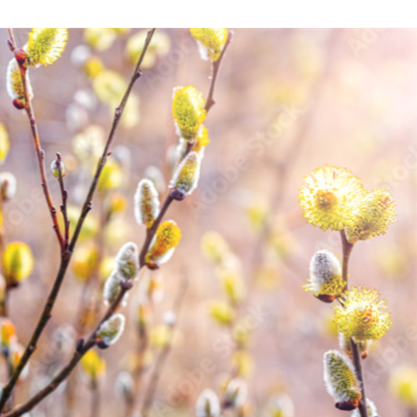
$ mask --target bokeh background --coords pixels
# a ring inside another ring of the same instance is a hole
[[[187,279],[188,284],[179,316],[175,338],[158,386],[152,416],[194,415],[195,400],[205,387],[218,391],[223,377],[230,372],[234,348],[228,326],[219,325],[208,313],[209,301],[224,298],[215,267],[202,253],[201,240],[208,231],[220,232],[239,261],[239,269],[246,291],[237,313],[252,328],[245,355],[243,378],[248,384],[248,415],[264,415],[269,398],[284,391],[292,398],[297,416],[337,414],[323,383],[323,352],[339,347],[332,323],[332,308],[301,289],[308,276],[309,260],[317,249],[329,249],[341,256],[340,240],[337,232],[323,232],[304,221],[297,199],[303,176],[325,164],[345,167],[361,178],[366,189],[387,188],[395,198],[398,220],[384,236],[356,244],[351,258],[350,283],[376,288],[387,301],[394,324],[386,336],[373,346],[364,364],[367,395],[377,404],[381,416],[406,416],[412,413],[389,389],[390,374],[402,366],[417,366],[416,280],[417,84],[417,31],[361,29],[338,30],[237,29],[222,66],[215,93],[216,102],[207,119],[210,141],[205,153],[198,189],[184,201],[173,204],[165,218],[176,220],[184,235],[172,259],[159,270],[142,274],[163,283],[163,298],[153,303],[150,326],[159,327]],[[85,149],[103,141],[111,126],[113,97],[122,93],[113,77],[104,87],[96,82],[100,70],[110,70],[128,80],[133,67],[125,46],[141,30],[133,29],[87,37],[83,29],[70,29],[67,47],[62,57],[53,65],[31,71],[30,76],[35,97],[33,103],[48,167],[59,150],[67,168],[66,182],[71,206],[80,206],[84,200],[95,164],[94,156],[83,159]],[[177,86],[193,85],[207,95],[211,64],[200,59],[198,48],[187,29],[161,29],[151,58],[134,88],[135,100],[115,137],[113,161],[122,170],[116,189],[126,197],[127,206],[102,233],[103,256],[114,256],[122,244],[130,240],[140,245],[144,238],[144,228],[136,224],[133,214],[133,197],[137,184],[149,166],[159,167],[167,183],[171,177],[172,153],[177,141],[171,111],[172,89]],[[40,184],[38,168],[26,114],[13,108],[3,81],[0,85],[0,121],[10,134],[11,150],[0,170],[13,173],[18,181],[16,197],[5,205],[3,231],[6,242],[23,241],[31,247],[35,257],[35,271],[11,296],[9,316],[15,325],[20,343],[27,344],[58,268],[59,252]],[[16,402],[21,402],[45,383],[72,353],[73,346],[71,326],[75,326],[85,284],[70,267],[51,320],[32,359],[29,376],[17,387]],[[127,325],[120,342],[100,354],[106,361],[106,372],[100,377],[101,417],[123,415],[123,399],[114,391],[117,374],[130,368],[132,353],[137,345],[136,316],[140,290],[133,289],[126,309]],[[59,390],[35,410],[34,416],[85,415],[92,402],[87,377],[79,367],[74,404],[69,412],[65,388]],[[6,43],[7,33],[4,29],[0,33],[0,72],[5,80],[7,64],[12,57]],[[97,197],[91,214],[98,222],[104,198]],[[58,184],[50,172],[49,180],[57,206],[60,198]],[[16,43],[24,45],[29,29],[16,29]],[[67,334],[69,341],[59,348],[56,335]],[[145,387],[154,363],[150,357],[150,364],[143,378]],[[213,362],[210,371],[201,370],[206,359]],[[79,244],[86,245],[97,237],[92,236]],[[159,346],[149,348],[156,358]]]

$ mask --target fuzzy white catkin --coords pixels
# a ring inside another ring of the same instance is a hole
[[[236,378],[231,380],[227,386],[225,394],[226,400],[232,407],[238,407],[243,406],[245,402],[247,397],[247,384],[242,378]]]
[[[112,304],[116,299],[121,289],[120,284],[121,280],[120,276],[118,272],[114,270],[107,279],[104,285],[103,292],[103,296],[105,305],[108,306]],[[121,306],[125,306],[127,302],[128,292],[126,292],[122,299]]]
[[[148,179],[143,179],[139,182],[134,198],[134,210],[135,218],[138,224],[143,225],[150,227],[158,215],[160,208],[160,204],[157,191],[152,181]]]
[[[121,278],[125,279],[126,281],[136,279],[139,269],[139,254],[138,249],[136,244],[132,242],[128,242],[123,245],[116,256],[115,263],[116,267],[115,268],[119,274]]]
[[[100,326],[97,332],[97,338],[101,340],[102,344],[107,347],[115,343],[119,339],[123,332],[125,324],[125,319],[124,315],[118,313],[113,315],[106,321]]]
[[[118,395],[123,398],[132,395],[134,391],[134,384],[135,384],[132,376],[129,372],[123,371],[118,374],[118,375],[115,382],[115,390]]]
[[[201,158],[197,152],[190,152],[182,161],[179,165],[175,171],[169,186],[170,189],[174,188],[181,192],[184,196],[189,195],[194,191],[197,186],[199,178],[200,172],[201,162]]]
[[[13,79],[13,74],[20,71],[19,70],[18,64],[15,58],[12,58],[9,62],[7,69],[6,78],[6,88],[8,93],[12,100],[19,99],[17,100],[22,100],[23,97],[19,97],[15,89],[15,82]],[[28,92],[27,92],[29,97],[33,97],[33,93],[29,77],[29,71],[26,71],[26,76]]]
[[[269,400],[268,411],[267,415],[272,417],[276,416],[285,417],[294,417],[295,414],[293,402],[290,397],[286,394],[280,394],[275,396],[274,396]]]
[[[336,256],[331,252],[327,250],[320,250],[314,254],[311,260],[310,265],[310,281],[313,286],[315,286],[314,291],[320,292],[320,290],[324,283],[332,278],[337,275],[342,275],[342,271],[340,263]]]
[[[196,417],[219,417],[221,412],[220,402],[217,395],[213,390],[209,389],[204,389],[201,393],[198,398],[196,404]]]
[[[330,350],[324,354],[323,360],[324,364],[324,380],[326,388],[329,393],[334,399],[337,402],[344,402],[350,400],[349,395],[352,389],[359,392],[358,383],[356,377],[354,366],[348,357],[344,354],[336,350]],[[349,392],[340,389],[341,386],[345,386],[344,382],[348,373],[355,376],[355,384],[348,388]]]
[[[8,200],[9,200],[14,197],[15,193],[16,193],[17,183],[16,179],[14,175],[8,172],[4,172],[0,173],[0,188],[1,194],[3,199]]]
[[[368,417],[378,417],[378,413],[377,409],[375,405],[371,400],[367,399],[366,401],[368,414]],[[359,409],[356,409],[352,412],[351,417],[360,417],[360,414]]]

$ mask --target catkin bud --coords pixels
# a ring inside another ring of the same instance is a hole
[[[88,350],[83,356],[81,360],[81,364],[83,369],[88,376],[92,380],[96,380],[98,376],[102,375],[105,371],[106,367],[106,363],[104,359],[99,356],[94,350]]]
[[[28,245],[22,242],[14,242],[7,245],[7,246],[3,254],[2,261],[4,276],[9,287],[17,285],[17,283],[26,278],[31,274],[34,264],[34,259],[31,250]]]
[[[133,378],[130,373],[126,372],[127,371],[123,371],[118,374],[118,375],[115,382],[115,390],[118,395],[122,398],[129,400],[133,397],[135,393],[134,390],[135,384]]]
[[[158,266],[168,261],[171,257],[181,237],[181,231],[174,221],[166,221],[160,224],[151,243],[147,254],[146,255],[145,260],[148,265],[154,265]]]
[[[366,401],[367,411],[368,417],[378,417],[378,413],[377,409],[375,405],[371,400],[367,399]],[[351,417],[360,417],[360,414],[359,409],[355,409],[351,415]]]
[[[121,278],[127,281],[132,280],[136,278],[139,271],[139,256],[138,249],[136,244],[132,242],[128,242],[122,246],[117,255],[115,260],[116,262],[116,269]]]
[[[351,362],[347,356],[335,350],[331,350],[324,354],[324,382],[329,393],[334,399],[336,403],[336,408],[343,410],[352,410],[358,407],[361,396],[359,385],[356,377],[354,368]]]
[[[104,303],[108,306],[112,304],[117,298],[121,289],[120,285],[122,281],[118,272],[114,270],[110,275],[106,281],[104,285],[103,292]],[[121,302],[121,306],[125,306],[127,302],[128,292],[126,292],[123,297]]]
[[[101,324],[97,332],[96,339],[96,343],[99,348],[104,349],[115,343],[120,337],[123,332],[125,323],[125,318],[122,314],[118,313],[111,316],[108,320]]]
[[[138,224],[142,224],[149,228],[151,227],[154,221],[159,214],[160,204],[158,194],[152,181],[147,179],[143,179],[139,182],[134,198],[134,211],[136,220]]]
[[[342,277],[342,271],[340,263],[334,254],[326,250],[322,250],[315,253],[310,262],[310,277],[307,284],[303,287],[307,291],[313,291],[315,296],[323,302],[331,302],[342,293],[346,285]]]
[[[224,28],[191,28],[190,30],[191,34],[196,41],[198,45],[200,53],[201,58],[205,60],[209,58],[213,61],[217,61],[220,56],[228,37],[228,30]]]
[[[196,417],[219,417],[221,413],[221,409],[219,400],[217,394],[213,390],[209,389],[204,389],[201,393],[198,398],[196,404]]]
[[[405,365],[397,368],[391,373],[389,380],[389,388],[391,395],[397,399],[401,403],[407,407],[414,408],[417,402],[417,368],[409,365]]]
[[[7,68],[6,81],[6,87],[9,95],[13,101],[14,106],[20,109],[24,107],[25,100],[25,96],[24,89],[20,72],[18,63],[15,58],[12,58],[9,63]],[[25,74],[26,78],[26,85],[28,90],[27,92],[29,99],[33,99],[33,94],[29,77],[28,70]]]
[[[237,408],[243,406],[247,398],[247,385],[244,380],[239,378],[235,378],[230,381],[227,385],[226,389],[225,394],[224,404],[225,408],[231,407],[232,408]]]
[[[59,170],[61,170],[62,177],[64,177],[66,173],[65,168],[65,167],[62,161],[54,160],[51,164],[51,170],[53,174],[56,178],[59,178]]]
[[[295,414],[293,402],[290,397],[286,394],[280,394],[272,397],[269,402],[267,409],[267,415],[271,417],[294,417]]]
[[[0,123],[0,164],[2,164],[6,158],[10,148],[10,144],[8,132],[2,123]]]
[[[179,87],[175,88],[173,93],[172,110],[173,116],[178,130],[178,134],[186,140],[190,140],[194,139],[198,132],[201,124],[203,123],[206,117],[205,102],[202,93],[192,86],[185,87]]]
[[[16,192],[17,184],[17,183],[16,179],[14,175],[8,172],[4,172],[0,173],[0,197],[5,201],[7,201],[13,198]]]
[[[229,304],[221,300],[212,300],[209,304],[209,310],[210,316],[220,324],[223,325],[228,325],[232,322],[233,318],[233,311]]]
[[[17,342],[17,340],[15,328],[13,324],[10,320],[6,318],[2,318],[0,322],[0,342],[1,348],[3,352],[8,352],[12,344]]]
[[[63,28],[34,28],[29,34],[29,39],[27,44],[24,49],[28,52],[28,65],[34,66],[38,66],[42,64],[46,66],[55,62],[61,55],[65,48],[68,37],[68,30]]]
[[[171,195],[174,199],[178,200],[182,200],[186,196],[191,194],[197,186],[200,173],[201,162],[201,158],[197,152],[190,152],[183,160],[177,168],[172,178],[169,188],[171,188]]]

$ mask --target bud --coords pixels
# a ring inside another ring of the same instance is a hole
[[[175,313],[172,311],[166,311],[163,316],[163,320],[166,325],[170,327],[172,327],[175,325],[176,321],[177,318]]]
[[[211,61],[217,61],[220,56],[228,37],[228,30],[224,28],[191,28],[190,30],[191,34],[196,41],[199,47],[200,55],[203,60],[207,60],[210,56]]]
[[[25,48],[28,54],[28,64],[32,66],[47,65],[54,63],[61,55],[65,48],[68,37],[68,30],[63,28],[34,28],[29,34],[29,39]]]
[[[123,181],[123,174],[121,168],[115,161],[110,159],[103,168],[97,186],[100,191],[105,191],[112,190],[116,189],[120,187]]]
[[[13,198],[16,192],[17,184],[17,183],[16,179],[14,175],[8,172],[4,172],[0,173],[0,197],[5,201],[7,201]]]
[[[410,366],[403,366],[396,369],[391,373],[389,381],[389,389],[392,395],[405,406],[410,408],[414,408],[417,402],[417,368]]]
[[[130,400],[135,394],[135,389],[134,391],[135,384],[133,378],[130,373],[124,371],[119,373],[116,379],[115,384],[115,390],[118,395],[122,398]]]
[[[65,167],[62,161],[54,160],[51,164],[51,170],[53,174],[56,178],[58,178],[60,177],[59,172],[59,168],[61,171],[62,177],[64,177],[66,173],[65,168]]]
[[[368,417],[378,417],[378,413],[377,409],[375,405],[371,400],[367,399],[366,402],[367,407],[367,411]],[[351,417],[361,417],[359,410],[360,409],[355,409],[351,415]]]
[[[103,62],[98,56],[94,55],[87,57],[83,65],[83,69],[87,77],[94,79],[96,77],[105,69]]]
[[[145,169],[144,174],[144,178],[149,179],[154,185],[157,191],[157,192],[162,193],[165,189],[165,182],[164,177],[160,169],[155,166],[149,166]]]
[[[88,242],[77,247],[74,252],[73,256],[72,265],[73,270],[77,278],[78,278],[82,281],[85,281],[89,279],[93,273],[97,265],[98,259],[98,250],[97,245],[92,242]]]
[[[198,398],[196,404],[196,417],[220,417],[221,412],[221,408],[219,400],[217,394],[213,390],[209,389],[204,389],[201,393]]]
[[[135,243],[129,242],[122,246],[117,255],[115,260],[116,262],[116,270],[121,278],[127,281],[132,280],[136,278],[139,271],[139,256],[138,249]]]
[[[34,259],[31,250],[28,245],[22,242],[14,242],[7,245],[7,246],[3,254],[2,261],[2,265],[4,274],[8,287],[13,286],[30,275],[33,269],[34,263]]]
[[[10,347],[10,363],[13,369],[16,369],[24,353],[25,349],[20,343],[18,343],[14,342]],[[28,375],[29,371],[29,362],[28,362],[23,369],[20,375],[19,376],[19,381],[23,381]]]
[[[84,371],[88,375],[91,380],[95,380],[105,372],[106,368],[106,364],[105,360],[98,355],[98,353],[93,350],[88,350],[81,359],[81,364]]]
[[[238,350],[234,352],[231,360],[233,371],[234,369],[234,375],[238,376],[245,377],[253,373],[254,366],[254,362],[252,357],[249,353],[244,350]]]
[[[184,199],[186,196],[191,194],[197,186],[200,173],[201,159],[199,155],[195,152],[190,152],[182,161],[175,171],[169,186],[170,189],[172,189],[171,194],[175,199],[180,200]]]
[[[148,50],[143,59],[142,68],[149,68],[153,66],[158,55],[163,55],[167,54],[170,48],[170,39],[164,32],[155,32],[150,43]],[[142,30],[130,37],[126,45],[126,53],[131,63],[136,63],[143,49],[147,35],[147,31]]]
[[[9,319],[5,318],[1,318],[0,325],[0,343],[2,351],[7,355],[9,351],[11,345],[17,342],[17,340],[15,328],[13,324]]]
[[[120,337],[123,332],[125,323],[125,318],[122,314],[118,313],[112,315],[108,320],[101,324],[97,332],[96,337],[96,343],[99,348],[104,349],[115,343]]]
[[[2,164],[5,160],[9,151],[10,145],[9,137],[7,131],[2,123],[0,123],[0,164]]]
[[[148,263],[154,263],[158,266],[168,261],[171,257],[174,251],[176,246],[178,246],[181,237],[181,233],[179,228],[174,221],[166,221],[160,224],[151,243],[147,255],[146,253],[145,262]]]
[[[336,403],[336,408],[343,410],[352,410],[358,407],[361,396],[359,385],[356,377],[354,368],[351,362],[347,356],[335,350],[331,350],[324,354],[324,381],[328,392],[334,399]]]
[[[201,124],[203,123],[206,117],[205,102],[202,93],[192,86],[185,87],[179,87],[175,88],[173,93],[172,110],[173,116],[178,130],[178,134],[186,140],[190,140],[194,139],[198,132]]]
[[[8,65],[7,69],[6,80],[6,87],[9,95],[15,104],[16,102],[15,107],[20,108],[24,108],[25,98],[24,89],[21,76],[19,67],[17,62],[15,58],[12,58]],[[29,99],[33,99],[33,94],[29,78],[28,71],[25,72],[26,79],[26,83],[28,91],[28,95]]]
[[[310,277],[307,284],[304,285],[305,291],[314,291],[314,296],[324,302],[331,302],[342,293],[346,285],[342,277],[342,271],[340,263],[334,254],[326,250],[322,250],[315,253],[310,263]]]
[[[225,254],[226,255],[230,253],[230,249],[226,241],[221,234],[215,231],[209,231],[204,234],[201,241],[201,246],[204,256],[210,261],[220,266],[224,263]]]
[[[243,299],[245,291],[240,271],[238,269],[226,268],[219,271],[221,285],[223,290],[229,299],[233,303],[239,303]]]
[[[105,282],[103,290],[103,296],[105,305],[108,306],[112,305],[117,298],[121,289],[120,285],[122,281],[121,277],[117,271],[113,271]],[[120,305],[125,306],[127,302],[128,294],[127,291],[124,295]]]
[[[84,31],[84,41],[91,47],[99,51],[103,51],[109,49],[117,37],[117,33],[111,28],[85,28]]]
[[[232,408],[237,408],[243,406],[246,401],[247,397],[247,385],[244,379],[236,378],[231,380],[228,384],[226,388],[225,394],[224,405],[225,408],[231,407]]]
[[[147,179],[143,179],[139,182],[134,198],[134,211],[136,220],[138,224],[142,224],[149,228],[151,227],[154,221],[159,214],[160,204],[158,197],[158,194],[153,183]]]
[[[209,304],[209,313],[212,318],[222,325],[228,325],[232,323],[234,315],[232,309],[229,304],[223,301],[219,300],[212,300]]]
[[[115,192],[110,195],[107,196],[105,202],[104,202],[106,210],[106,214],[107,218],[111,218],[113,215],[117,214],[122,213],[126,210],[127,204],[127,200],[125,196],[123,194]]]
[[[268,405],[267,410],[267,415],[270,417],[294,417],[295,414],[293,402],[290,397],[286,394],[280,394],[271,398]]]

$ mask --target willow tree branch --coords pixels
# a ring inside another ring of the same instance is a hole
[[[362,396],[358,407],[361,417],[368,417],[366,402],[365,387],[364,379],[362,369],[361,361],[361,357],[358,346],[352,338],[350,338],[350,342],[352,353],[354,369],[359,382]],[[345,283],[344,291],[348,290],[348,266],[350,255],[352,251],[354,245],[349,242],[347,238],[345,230],[344,229],[340,232],[342,244],[343,257],[342,264],[342,276]]]
[[[169,339],[162,349],[158,356],[149,381],[140,415],[143,417],[147,417],[152,406],[159,379],[161,375],[167,358],[172,348],[172,339],[185,294],[187,289],[188,279],[184,278],[179,290],[175,301],[173,310],[176,316],[175,322],[170,327]]]
[[[68,249],[62,252],[60,267],[53,286],[36,327],[18,365],[15,370],[13,376],[3,390],[0,402],[0,412],[3,410],[4,406],[17,382],[22,371],[32,354],[36,348],[38,340],[51,316],[52,310],[62,283],[80,232],[86,217],[92,206],[92,201],[99,178],[105,164],[114,136],[115,132],[131,91],[135,82],[141,76],[140,67],[155,30],[151,29],[148,33],[142,52],[138,60],[127,88],[119,106],[116,109],[114,118],[110,132],[101,158],[99,162],[91,185],[82,210],[73,236],[69,245]],[[64,376],[62,380],[58,379],[58,385],[66,378],[79,361],[81,357],[72,359],[74,360],[62,371]],[[43,399],[41,394],[39,402]],[[35,399],[35,404],[39,403]],[[17,416],[22,414],[14,414]],[[37,396],[32,398],[38,398]]]
[[[221,66],[222,61],[226,53],[226,51],[232,40],[234,33],[232,30],[229,30],[227,39],[222,51],[217,61],[214,61],[212,65],[212,71],[211,82],[208,95],[206,101],[205,110],[208,112],[215,103],[214,97],[214,91],[218,74]]]
[[[58,175],[58,180],[60,187],[62,200],[61,211],[63,216],[64,224],[64,249],[67,250],[69,243],[69,229],[70,223],[68,219],[67,208],[68,193],[65,187],[63,178],[66,172],[63,172],[63,168],[61,154],[57,152],[57,163]]]

